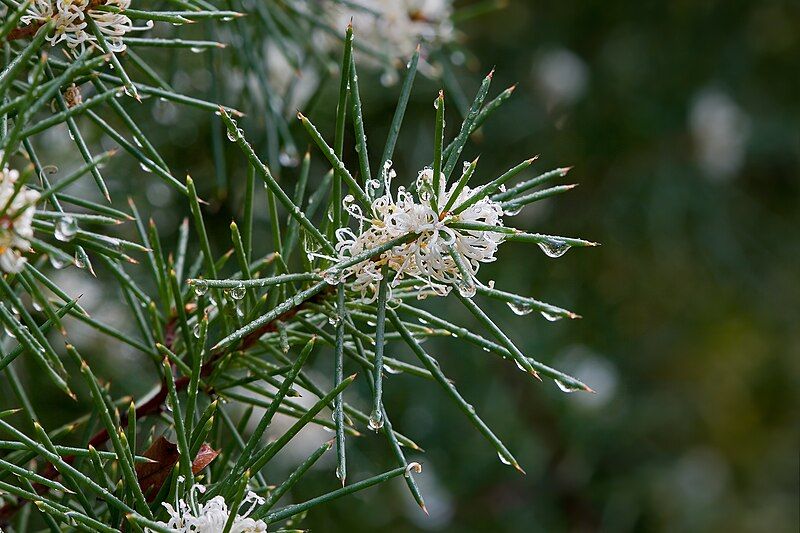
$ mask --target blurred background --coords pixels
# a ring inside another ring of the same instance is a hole
[[[316,510],[301,525],[319,531],[798,531],[800,351],[800,237],[800,76],[800,4],[791,1],[511,2],[503,9],[458,24],[465,51],[450,60],[463,64],[457,79],[469,96],[492,65],[496,68],[491,95],[518,82],[516,92],[466,148],[466,159],[481,155],[478,179],[489,179],[530,155],[540,154],[537,170],[574,165],[567,179],[581,185],[570,193],[538,204],[507,223],[533,231],[601,241],[601,248],[572,250],[560,259],[550,259],[533,246],[509,243],[501,248],[499,262],[482,267],[481,279],[577,311],[584,319],[549,323],[536,314],[517,316],[506,307],[482,301],[526,354],[578,376],[598,394],[564,394],[550,381],[540,383],[457,339],[428,341],[427,348],[527,470],[525,477],[506,467],[435,385],[400,375],[387,377],[385,400],[395,426],[425,447],[421,485],[431,516],[422,515],[399,480]],[[229,189],[225,195],[217,188],[207,117],[153,101],[141,108],[162,126],[151,133],[177,173],[190,172],[212,203],[207,223],[217,234],[216,251],[227,249],[229,220],[240,215],[241,157],[230,148]],[[437,81],[418,79],[394,158],[399,175],[411,180],[430,157]],[[115,199],[133,193],[145,213],[155,216],[168,243],[188,209],[182,201],[128,160],[118,162]],[[380,84],[380,73],[361,69],[360,80],[368,137],[381,146],[400,88]],[[351,442],[351,477],[358,480],[392,465],[384,442],[370,434]],[[75,269],[62,271],[62,282],[87,295],[82,304],[112,322],[127,320],[119,304]],[[139,355],[121,353],[104,371],[120,390],[142,395],[152,382]],[[172,84],[190,84],[211,91],[202,56],[176,63]],[[314,496],[336,484],[331,463],[323,464],[292,495],[297,502]],[[456,301],[440,300],[424,305],[454,322],[480,328]],[[330,138],[336,83],[311,116]],[[45,391],[37,398],[53,422],[69,419],[60,396]],[[324,433],[301,440],[287,470],[328,435]],[[266,223],[262,231],[261,251],[269,251]],[[287,167],[282,174],[289,184],[297,169]],[[451,114],[448,133],[454,135],[458,121]],[[318,158],[313,180],[326,170]],[[105,348],[86,338],[97,355]],[[298,147],[308,142],[296,128]],[[257,115],[244,125],[258,128]]]

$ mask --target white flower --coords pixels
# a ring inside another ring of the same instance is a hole
[[[223,531],[230,514],[227,504],[222,496],[216,496],[203,504],[197,504],[197,513],[193,512],[191,504],[183,500],[177,500],[174,507],[167,503],[163,504],[171,518],[166,522],[157,522],[160,526],[171,529],[177,533],[218,533]],[[267,533],[267,524],[261,520],[256,520],[248,517],[258,504],[262,504],[265,500],[252,492],[248,492],[242,503],[240,510],[246,508],[244,512],[237,515],[231,529],[231,533]],[[195,492],[202,493],[206,489],[201,485],[195,485],[191,490],[190,500]]]
[[[54,33],[46,38],[54,46],[60,42],[65,42],[69,48],[77,48],[84,49],[86,43],[94,44],[98,40],[88,27],[85,17],[91,17],[105,38],[111,52],[123,52],[126,48],[122,38],[129,31],[150,29],[154,23],[148,20],[145,27],[134,27],[131,19],[122,13],[114,13],[93,9],[99,5],[115,7],[123,11],[130,7],[130,0],[67,0],[34,0],[21,20],[25,24],[44,24],[51,20],[55,21]]]
[[[452,12],[452,0],[378,0],[368,1],[361,0],[357,2],[351,2],[347,5],[337,5],[332,9],[334,29],[345,28],[352,18],[357,37],[366,47],[393,59],[411,56],[418,44],[452,41],[454,34],[451,18]]]
[[[400,186],[394,199],[391,190],[391,182],[396,175],[389,161],[384,170],[384,194],[371,203],[372,218],[365,218],[351,196],[345,197],[345,208],[360,224],[358,236],[347,227],[336,231],[338,260],[345,260],[399,237],[416,234],[413,240],[396,246],[374,258],[364,261],[342,271],[345,277],[353,277],[352,287],[370,301],[375,300],[377,283],[382,279],[381,268],[386,263],[395,273],[389,287],[396,287],[405,277],[420,280],[437,295],[446,295],[455,284],[463,296],[472,296],[475,291],[475,277],[481,263],[494,261],[498,246],[504,239],[504,234],[492,231],[455,229],[447,225],[455,222],[476,223],[500,227],[503,223],[501,206],[485,196],[457,215],[439,212],[448,202],[455,189],[455,184],[446,190],[442,175],[436,211],[431,205],[430,190],[433,172],[428,167],[419,173],[417,181],[418,198]],[[480,190],[464,186],[452,205],[457,207]],[[463,273],[449,252],[451,246],[462,262]],[[374,179],[367,187],[375,188],[378,184]]]
[[[39,193],[22,185],[19,189],[15,191],[15,184],[19,177],[18,171],[12,169],[4,168],[0,172],[0,270],[10,273],[20,272],[27,260],[23,255],[29,248],[33,233],[32,222],[35,211],[35,203],[40,197]]]
[[[721,179],[734,177],[745,161],[747,142],[750,135],[750,118],[740,106],[727,94],[717,89],[707,88],[702,90],[694,97],[689,114],[689,128],[693,138],[696,159],[699,166],[710,178]]]

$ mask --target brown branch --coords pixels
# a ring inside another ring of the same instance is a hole
[[[210,376],[226,355],[251,348],[264,334],[277,331],[277,324],[291,319],[310,304],[325,298],[332,291],[328,289],[311,297],[265,324],[250,334],[243,338],[237,347],[229,350],[222,348],[212,354],[201,370],[201,378]],[[167,384],[162,380],[159,388],[155,395],[136,408],[136,420],[163,412],[164,406],[168,393]],[[7,525],[13,516],[26,504],[28,500],[18,500],[17,504],[8,503],[0,508],[0,526]],[[88,442],[88,446],[98,448],[104,445],[109,438],[108,430],[104,428],[93,435]],[[59,471],[49,463],[40,470],[40,475],[52,480],[59,476]],[[175,330],[176,322],[174,318],[166,325],[165,339],[170,346],[175,337]],[[183,391],[189,386],[190,377],[182,376],[175,380],[175,387],[178,392]],[[39,484],[32,484],[36,493],[41,495],[49,492],[49,488]],[[125,426],[128,421],[127,413],[120,414],[120,426]],[[65,455],[62,459],[69,464],[74,463],[75,455]]]
[[[38,22],[24,26],[16,28],[10,31],[6,38],[7,41],[11,41],[15,40],[22,39],[35,35],[35,34],[43,24]]]

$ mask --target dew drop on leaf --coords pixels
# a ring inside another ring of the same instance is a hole
[[[74,238],[78,231],[78,224],[74,217],[70,216],[64,216],[58,220],[55,226],[54,236],[58,240],[64,242],[69,242]]]
[[[476,288],[475,283],[471,280],[460,280],[457,285],[457,288],[461,296],[467,298],[472,298],[476,293]]]
[[[85,258],[83,254],[82,255],[79,248],[75,253],[74,262],[75,266],[80,269],[84,269],[86,266],[86,262]]]
[[[512,312],[518,315],[525,315],[530,314],[533,310],[533,306],[527,303],[523,302],[509,302],[507,303]]]
[[[567,393],[571,393],[576,391],[581,390],[579,387],[572,385],[568,385],[559,380],[555,379],[557,380],[554,380],[557,386],[562,392]]]
[[[194,283],[194,292],[196,296],[202,296],[207,292],[208,288],[208,283],[204,280],[196,280]]]
[[[62,269],[66,266],[67,262],[60,257],[55,255],[49,255],[49,261],[52,267],[58,270]]]
[[[243,284],[239,284],[234,287],[229,291],[229,295],[235,300],[239,300],[243,299],[246,293],[246,289]]]
[[[562,319],[564,317],[563,316],[551,313],[545,312],[547,311],[542,311],[541,314],[545,319],[551,322],[554,322]]]
[[[371,414],[369,418],[369,425],[370,429],[377,432],[383,427],[384,421],[382,413],[378,410],[374,410]]]
[[[572,247],[564,241],[559,239],[554,239],[552,238],[538,243],[539,246],[548,257],[555,258],[562,256]]]

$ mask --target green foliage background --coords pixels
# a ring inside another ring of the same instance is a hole
[[[800,160],[800,107],[796,60],[800,53],[800,8],[793,2],[588,2],[511,2],[508,8],[460,25],[475,56],[466,59],[473,72],[461,80],[470,95],[483,72],[496,65],[495,89],[519,83],[518,90],[467,149],[466,158],[480,154],[483,169],[504,169],[527,155],[541,154],[541,169],[575,164],[569,177],[582,186],[549,202],[516,226],[548,233],[579,236],[604,243],[600,249],[574,250],[561,259],[551,260],[530,246],[507,244],[500,251],[501,262],[484,267],[481,278],[503,280],[504,287],[578,311],[583,320],[547,323],[536,315],[517,317],[504,307],[491,308],[523,350],[544,362],[574,373],[599,391],[596,399],[563,394],[549,382],[540,384],[452,338],[427,345],[528,471],[524,478],[502,464],[434,386],[401,376],[387,378],[385,398],[399,428],[425,447],[423,475],[417,477],[433,517],[424,518],[399,480],[314,511],[304,524],[316,531],[420,530],[465,531],[798,531],[798,378],[800,373],[798,196]],[[218,234],[217,252],[228,246],[228,222],[236,215],[243,172],[233,164],[228,170],[232,187],[223,201],[216,192],[207,118],[182,111],[151,134],[174,168],[191,173],[217,213],[206,225]],[[690,110],[699,93],[708,87],[724,92],[741,108],[749,123],[742,167],[725,179],[710,178],[698,164],[689,126]],[[399,175],[410,181],[429,156],[437,83],[422,80],[415,88],[395,160]],[[586,89],[572,104],[549,108],[533,67],[549,49],[568,48],[585,63]],[[150,183],[155,180],[120,160],[113,194],[145,197],[162,228],[176,227],[186,212],[185,202]],[[367,135],[384,139],[399,87],[382,88],[375,73],[360,69]],[[82,349],[122,389],[140,395],[155,381],[136,362],[96,347]],[[369,436],[351,443],[353,480],[364,476],[370,464],[388,464],[384,444]],[[39,411],[54,423],[74,417],[76,407],[45,391],[37,397]],[[329,464],[307,478],[294,495],[297,502],[334,486],[333,467]],[[203,84],[202,55],[175,65],[172,82]],[[477,327],[456,302],[429,302],[426,307]],[[336,88],[312,115],[317,124],[332,126]],[[137,112],[173,113],[151,102]],[[241,123],[257,124],[262,119],[253,115]]]

